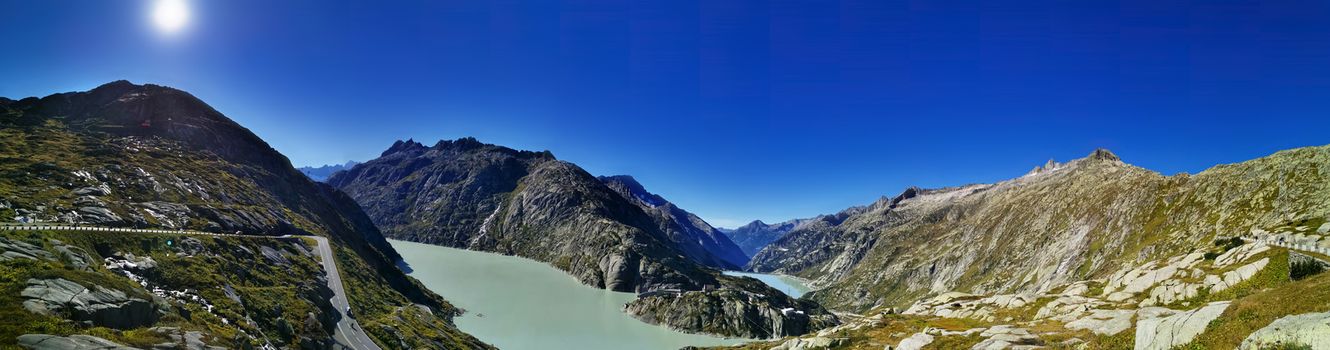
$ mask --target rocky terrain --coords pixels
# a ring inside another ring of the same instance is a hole
[[[389,238],[520,256],[546,262],[593,287],[625,292],[691,291],[704,293],[709,299],[757,311],[756,315],[696,312],[705,306],[651,299],[627,310],[638,318],[688,331],[738,336],[786,335],[835,323],[835,318],[814,304],[798,301],[749,279],[726,276],[713,268],[733,267],[741,253],[717,230],[625,177],[598,179],[570,162],[559,161],[549,152],[519,151],[466,138],[427,146],[410,140],[397,142],[378,158],[336,174],[327,181],[358,201]],[[802,307],[803,314],[779,312],[788,305]],[[756,317],[753,322],[720,319],[742,315]],[[723,323],[738,325],[734,327],[711,326]],[[698,320],[693,317],[718,318]]]
[[[388,348],[412,348],[422,346],[479,347],[483,345],[453,328],[449,320],[458,310],[399,271],[394,264],[398,257],[371,221],[348,196],[329,186],[311,181],[261,139],[188,93],[166,87],[117,81],[89,91],[2,101],[0,108],[0,215],[7,221],[79,223],[113,227],[185,228],[211,232],[239,232],[249,234],[313,234],[327,237],[334,243],[339,265],[346,267],[346,286],[361,324]],[[138,331],[152,319],[128,317],[123,324],[98,325],[96,313],[84,318],[76,309],[47,304],[46,310],[58,315],[71,328],[53,328],[60,337],[113,325],[119,331]],[[207,339],[222,339],[224,346],[263,344],[269,340],[259,336],[238,340],[226,334],[213,334]],[[414,304],[429,305],[435,314],[403,318],[399,310]],[[78,288],[55,279],[31,285],[49,290],[51,294]],[[81,283],[94,294],[116,296],[117,292]],[[148,292],[120,289],[127,297]],[[30,310],[41,310],[36,300]],[[98,252],[104,258],[115,252]]]
[[[900,195],[807,222],[763,249],[749,263],[752,270],[788,273],[812,279],[821,287],[811,298],[846,311],[843,325],[822,330],[815,335],[740,346],[749,349],[1021,349],[1044,348],[1107,349],[1217,349],[1318,348],[1324,346],[1319,323],[1330,308],[1329,275],[1321,273],[1330,267],[1330,201],[1330,147],[1307,147],[1241,163],[1217,166],[1195,175],[1165,176],[1127,164],[1103,149],[1068,163],[1051,162],[1013,180],[940,189],[909,188]]]
[[[1070,282],[1108,278],[1119,269],[1191,251],[1217,238],[1279,228],[1304,233],[1322,227],[1330,213],[1330,147],[1311,147],[1279,152],[1271,156],[1241,163],[1217,166],[1195,175],[1166,176],[1122,162],[1116,155],[1101,149],[1084,158],[1064,163],[1050,162],[1020,177],[992,184],[978,184],[939,189],[909,188],[900,195],[807,222],[760,251],[749,264],[751,270],[780,272],[810,279],[820,288],[810,297],[834,309],[850,311],[886,307],[904,307],[920,299],[953,291],[978,294],[1043,293]]]
[[[332,293],[327,287],[322,269],[307,243],[297,238],[272,240],[205,238],[163,234],[124,236],[51,231],[37,234],[30,232],[0,232],[0,266],[8,271],[0,283],[0,314],[15,322],[0,329],[0,338],[13,339],[31,349],[57,349],[60,343],[104,343],[147,348],[215,349],[260,346],[300,348],[328,348],[337,315],[328,303]],[[256,255],[264,259],[261,265],[251,261]]]
[[[1196,251],[1121,268],[1108,277],[1057,285],[1045,292],[983,295],[952,291],[917,301],[905,309],[875,308],[862,315],[847,315],[847,323],[811,335],[743,345],[734,348],[783,350],[804,349],[1034,349],[1038,348],[1167,350],[1172,349],[1319,349],[1330,345],[1324,335],[1330,303],[1330,274],[1323,273],[1325,266],[1330,266],[1330,256],[1276,246],[1279,237],[1254,238],[1218,240],[1214,245],[1197,247]],[[1296,268],[1297,264],[1314,264],[1317,269]]]
[[[724,233],[742,250],[746,256],[751,257],[755,255],[763,248],[772,242],[781,238],[796,227],[811,219],[797,219],[774,224],[767,224],[759,220],[754,221]]]
[[[349,169],[360,163],[355,161],[348,161],[347,163],[341,164],[325,165],[317,167],[306,166],[297,168],[300,172],[315,181],[324,181],[334,173],[343,170]]]

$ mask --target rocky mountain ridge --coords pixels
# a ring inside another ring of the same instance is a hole
[[[1183,253],[1214,238],[1303,221],[1314,227],[1330,215],[1330,146],[1281,151],[1271,156],[1242,163],[1217,166],[1195,175],[1166,176],[1124,163],[1113,153],[1099,149],[1086,157],[1065,163],[1050,162],[1021,177],[992,184],[979,184],[932,190],[909,188],[900,195],[806,223],[767,247],[751,259],[749,269],[791,274],[813,280],[821,288],[810,297],[838,309],[857,310],[885,306],[902,306],[926,296],[955,291],[985,294],[1044,291],[1069,282],[1106,277],[1117,269],[1161,257]]]
[[[678,207],[664,198],[648,191],[632,177],[627,175],[598,177],[605,184],[637,205],[645,212],[654,218],[660,227],[686,256],[705,265],[730,270],[739,269],[747,263],[748,257],[724,234],[697,216]]]

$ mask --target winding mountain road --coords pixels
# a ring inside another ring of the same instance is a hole
[[[139,229],[81,226],[34,224],[0,224],[0,231],[66,231],[130,233],[135,234],[179,234],[205,236],[274,239],[291,238],[295,237],[310,238],[318,242],[317,251],[326,274],[328,287],[334,292],[330,302],[339,316],[333,339],[338,343],[334,348],[360,350],[381,350],[352,317],[347,314],[349,303],[330,243],[326,237],[314,236],[294,236],[290,235],[274,236],[231,234],[224,234],[184,230]]]
[[[1291,236],[1276,234],[1267,234],[1254,236],[1248,235],[1240,236],[1241,239],[1247,242],[1261,243],[1293,250],[1316,253],[1324,255],[1330,255],[1330,247],[1320,246],[1315,244],[1311,244],[1303,242],[1298,242]]]

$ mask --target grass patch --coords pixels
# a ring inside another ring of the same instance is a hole
[[[147,330],[155,326],[172,326],[187,331],[203,331],[207,343],[233,348],[261,345],[266,341],[281,347],[300,347],[304,336],[309,339],[324,339],[326,335],[321,324],[306,325],[309,314],[323,314],[316,277],[322,274],[313,256],[303,255],[298,240],[198,237],[191,238],[206,252],[191,256],[185,255],[179,245],[169,247],[165,241],[181,242],[185,237],[178,234],[112,234],[81,232],[49,231],[0,234],[8,240],[32,243],[54,254],[54,239],[85,253],[90,264],[85,271],[60,258],[56,261],[21,259],[0,261],[0,317],[7,321],[0,324],[0,339],[14,339],[23,334],[50,334],[57,335],[88,334],[130,346],[146,347],[168,341],[166,336]],[[159,266],[142,273],[152,284],[167,290],[194,290],[215,307],[210,312],[197,302],[171,302],[166,315],[153,324],[133,329],[113,329],[102,327],[87,327],[59,317],[35,314],[24,309],[21,294],[29,279],[66,279],[88,287],[98,286],[123,292],[132,297],[153,301],[154,296],[134,281],[102,266],[101,262],[109,254],[126,253],[154,259]],[[284,266],[267,262],[258,252],[263,247],[275,250],[288,261]],[[225,286],[232,286],[242,302],[229,299],[223,290]],[[251,341],[245,332],[258,339]]]
[[[1248,335],[1268,325],[1275,320],[1284,316],[1330,310],[1330,274],[1322,274],[1310,277],[1301,281],[1292,282],[1287,280],[1287,270],[1283,270],[1285,274],[1283,280],[1273,279],[1275,283],[1265,286],[1254,284],[1246,288],[1250,293],[1233,301],[1229,308],[1218,318],[1210,323],[1205,332],[1200,335],[1189,345],[1196,349],[1235,349]]]

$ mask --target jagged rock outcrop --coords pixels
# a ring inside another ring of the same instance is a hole
[[[23,304],[28,311],[40,314],[60,316],[91,326],[100,326],[119,329],[130,329],[154,324],[158,316],[157,305],[147,297],[132,296],[123,291],[97,286],[86,287],[75,282],[63,279],[50,279],[44,280],[30,279],[21,294],[24,299]]]
[[[1145,319],[1138,321],[1135,337],[1135,350],[1167,350],[1187,343],[1203,332],[1209,323],[1220,316],[1230,303],[1226,302],[1214,302],[1197,309],[1164,317]]]
[[[931,335],[922,332],[914,334],[900,342],[894,350],[919,350],[932,343],[936,339]]]
[[[1166,176],[1127,164],[1109,151],[1097,150],[1085,158],[1064,163],[1050,162],[1019,178],[991,184],[978,184],[938,189],[908,189],[901,195],[806,222],[752,257],[748,268],[760,272],[779,272],[809,279],[820,288],[809,297],[837,309],[861,310],[877,306],[900,306],[928,296],[956,290],[980,294],[1041,293],[1069,282],[1102,278],[1143,261],[1178,255],[1219,238],[1301,222],[1297,232],[1309,234],[1330,217],[1330,147],[1322,146],[1283,151],[1271,156],[1241,163],[1217,166],[1195,175]],[[1189,295],[1188,290],[1160,290],[1160,295]],[[1127,285],[1127,294],[1150,293]]]
[[[396,142],[378,158],[332,176],[327,182],[353,196],[390,238],[521,256],[543,261],[572,275],[584,284],[615,291],[640,292],[670,290],[693,291],[736,289],[741,292],[755,292],[748,280],[724,275],[709,267],[732,268],[740,253],[723,235],[691,214],[677,208],[626,178],[597,178],[571,163],[557,160],[550,152],[519,151],[466,138],[427,146],[411,140]],[[759,334],[771,330],[766,324],[741,323],[728,319],[744,313],[694,314],[702,320],[675,323],[669,318],[655,316],[662,310],[685,311],[683,304],[643,302],[651,307],[630,308],[630,312],[649,322],[660,322],[687,331],[736,335]],[[764,309],[740,293],[707,293],[708,299],[760,311]],[[786,304],[796,304],[794,300],[777,291],[759,293]],[[720,324],[737,324],[742,327],[706,327]],[[789,330],[814,330],[818,324],[810,323],[808,327]],[[808,311],[826,313],[820,307]]]
[[[815,302],[789,298],[775,289],[751,279],[740,280],[743,285],[714,290],[661,293],[640,297],[625,306],[625,310],[630,314],[649,323],[666,325],[678,329],[748,338],[762,339],[803,334],[839,324],[838,320]]]
[[[157,344],[152,347],[153,350],[224,350],[225,348],[206,344],[203,340],[205,336],[204,333],[197,331],[186,331],[176,327],[155,327],[149,330],[167,338],[171,341]]]
[[[18,344],[21,347],[32,350],[139,350],[136,348],[130,347],[119,344],[100,338],[88,335],[73,335],[65,337],[43,334],[25,334],[17,338]]]

